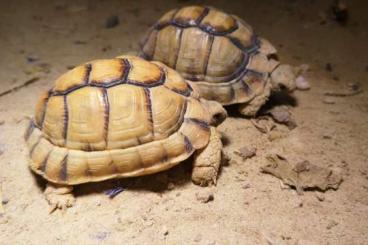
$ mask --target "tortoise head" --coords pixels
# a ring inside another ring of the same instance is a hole
[[[227,112],[226,111],[221,104],[215,101],[209,100],[208,100],[201,98],[200,100],[203,105],[205,105],[205,106],[210,113],[211,118],[210,123],[212,126],[216,126],[220,124],[225,120],[227,116]]]
[[[295,90],[296,86],[295,81],[296,77],[296,73],[295,68],[291,66],[286,64],[281,64],[276,67],[271,73],[271,80],[272,90],[276,91],[281,90],[291,91]]]

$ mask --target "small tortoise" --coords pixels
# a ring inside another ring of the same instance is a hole
[[[141,44],[140,56],[148,60],[155,60],[160,61],[179,72],[185,78],[196,83],[203,98],[217,101],[224,105],[239,104],[240,113],[247,116],[253,116],[266,101],[270,94],[270,90],[278,90],[282,87],[291,90],[295,88],[294,82],[295,76],[292,66],[286,65],[281,65],[273,57],[277,50],[265,39],[256,36],[250,26],[238,17],[230,15],[210,7],[191,6],[172,10],[163,15],[156,24],[149,29]]]
[[[147,175],[168,169],[190,157],[195,151],[192,178],[193,182],[200,185],[215,183],[220,161],[222,144],[214,126],[222,122],[226,116],[226,112],[218,102],[199,99],[198,93],[175,71],[159,62],[149,62],[135,56],[121,56],[114,59],[104,59],[92,61],[74,68],[57,79],[52,89],[42,95],[37,104],[35,115],[25,134],[25,139],[29,149],[30,160],[30,168],[49,182],[45,192],[46,198],[53,208],[64,208],[72,205],[74,199],[71,193],[73,185],[116,178]]]

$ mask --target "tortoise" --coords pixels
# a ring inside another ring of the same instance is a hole
[[[193,182],[200,185],[215,184],[221,156],[222,143],[215,127],[225,119],[227,113],[218,102],[201,99],[193,86],[189,85],[176,71],[159,62],[150,62],[138,57],[130,56],[121,56],[116,58],[95,60],[78,66],[59,77],[51,89],[43,93],[36,106],[35,116],[30,122],[24,136],[29,150],[30,161],[29,165],[32,170],[46,179],[48,183],[44,195],[53,209],[72,206],[74,199],[72,193],[73,186],[82,183],[102,181],[109,179],[147,175],[168,169],[187,159],[194,153]]]
[[[251,26],[237,16],[231,15],[211,7],[192,6],[170,10],[159,19],[147,32],[140,44],[139,55],[148,60],[155,60],[160,61],[179,72],[185,78],[195,83],[199,88],[200,95],[204,98],[217,101],[224,105],[239,104],[238,108],[241,114],[247,116],[254,116],[261,106],[266,102],[271,90],[279,90],[283,88],[292,91],[295,87],[295,75],[292,67],[288,65],[282,65],[275,59],[276,49],[269,41],[256,35]]]

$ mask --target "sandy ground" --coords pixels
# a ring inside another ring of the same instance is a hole
[[[76,205],[65,212],[48,213],[48,205],[42,193],[46,183],[31,173],[27,166],[27,157],[22,135],[25,127],[24,116],[32,116],[38,95],[52,84],[56,77],[72,66],[97,58],[112,57],[137,48],[137,43],[148,26],[169,9],[194,3],[189,1],[0,1],[0,93],[21,84],[34,77],[39,77],[39,81],[0,97],[0,173],[5,213],[0,215],[0,244],[205,244],[368,244],[368,64],[367,4],[362,1],[349,1],[349,21],[345,27],[323,16],[331,1],[298,1],[294,0],[272,1],[200,1],[196,3],[209,4],[238,15],[253,25],[259,35],[267,37],[278,48],[281,61],[296,65],[307,63],[312,68],[306,75],[313,88],[306,92],[298,91],[293,94],[290,107],[298,126],[291,131],[282,125],[276,125],[277,137],[271,140],[269,135],[259,132],[249,120],[239,117],[233,113],[220,127],[225,139],[224,151],[231,160],[223,167],[216,187],[204,188],[193,185],[190,180],[190,160],[169,171],[153,176],[83,185],[76,188]],[[271,152],[279,152],[292,163],[307,160],[314,164],[339,170],[344,179],[339,189],[319,194],[315,191],[307,191],[298,196],[294,189],[281,188],[279,179],[260,172],[260,167],[267,163],[265,156]],[[348,97],[331,97],[326,100],[325,91],[340,91],[349,83],[360,83],[363,93]],[[256,148],[256,156],[243,160],[233,152],[244,146]],[[120,24],[111,30],[104,27],[105,20],[113,14],[119,15]],[[105,191],[119,185],[126,189],[112,200],[105,195]],[[215,200],[202,204],[195,196],[210,191]],[[330,72],[325,69],[327,62],[331,64]]]

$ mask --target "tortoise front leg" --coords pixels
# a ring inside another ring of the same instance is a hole
[[[256,95],[252,100],[246,103],[240,104],[238,106],[238,110],[241,115],[248,117],[254,117],[262,106],[266,103],[270,95],[271,91],[271,85],[269,81],[267,81],[266,85],[261,93]]]
[[[210,134],[211,132],[210,139],[208,145],[204,148],[197,151],[194,156],[194,161],[192,175],[192,181],[196,184],[201,186],[205,186],[209,185],[216,184],[217,177],[221,161],[221,153],[222,147],[221,136],[217,131],[215,127],[210,127]]]
[[[72,193],[73,188],[72,186],[60,185],[49,183],[47,183],[47,186],[44,192],[45,196],[45,198],[48,202],[50,205],[50,213],[51,213],[57,209],[60,209],[65,210],[65,209],[74,205],[75,199]]]

